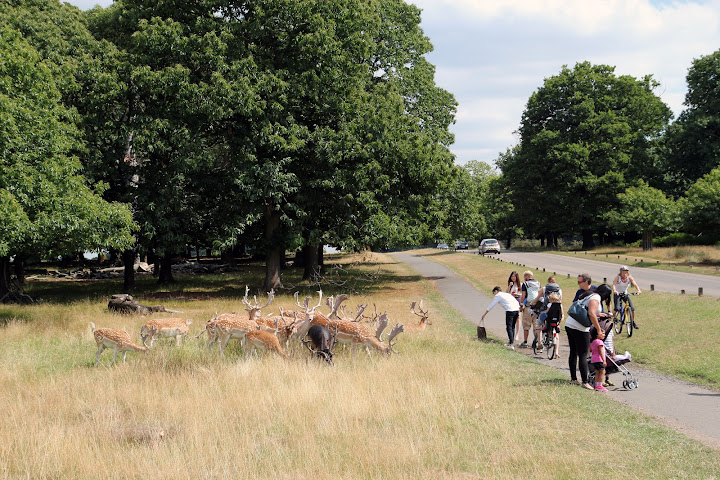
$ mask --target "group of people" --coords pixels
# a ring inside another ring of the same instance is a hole
[[[569,350],[569,366],[572,383],[588,389],[607,393],[607,386],[614,386],[606,372],[608,355],[615,361],[628,361],[632,358],[629,353],[618,355],[615,349],[612,316],[619,308],[619,301],[632,284],[638,295],[642,292],[626,266],[622,266],[611,284],[592,285],[591,275],[584,273],[577,276],[578,288],[572,302],[580,301],[587,310],[590,326],[586,326],[571,316],[565,318],[565,329]],[[507,348],[514,350],[519,337],[520,324],[523,331],[523,340],[518,347],[527,349],[530,329],[534,332],[533,348],[540,341],[540,333],[549,328],[557,328],[558,334],[560,321],[565,317],[562,305],[562,291],[554,276],[550,276],[544,286],[533,277],[533,271],[523,272],[523,283],[519,278],[519,273],[514,271],[509,275],[507,288],[503,290],[499,285],[493,288],[493,300],[482,315],[477,331],[478,339],[487,339],[484,318],[495,305],[500,304],[506,312],[506,330],[508,338]],[[595,385],[589,385],[588,352],[595,371]],[[635,308],[629,296],[630,320],[638,328],[635,322]],[[615,309],[609,309],[612,296]],[[542,351],[542,342],[536,349]],[[555,358],[559,358],[557,346]],[[581,379],[576,378],[579,369]]]

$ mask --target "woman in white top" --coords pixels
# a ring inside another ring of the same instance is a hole
[[[633,278],[629,273],[629,268],[626,266],[622,266],[619,273],[615,278],[612,283],[614,307],[615,311],[619,311],[619,306],[620,294],[627,293],[630,285],[634,287],[638,296],[642,293],[639,287]],[[628,301],[631,311],[630,315],[633,323],[633,328],[639,328],[635,322],[635,309],[631,298],[628,294]]]

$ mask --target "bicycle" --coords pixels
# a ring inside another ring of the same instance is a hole
[[[551,324],[549,328],[542,332],[541,342],[533,342],[533,353],[535,354],[542,353],[541,347],[547,352],[547,358],[550,360],[554,359],[559,341],[559,337],[557,325]]]
[[[618,334],[622,332],[623,326],[627,326],[628,337],[631,337],[633,333],[633,323],[634,319],[629,304],[629,295],[637,295],[637,293],[633,293],[629,294],[627,292],[619,294],[618,310],[614,312],[613,323],[615,331]]]

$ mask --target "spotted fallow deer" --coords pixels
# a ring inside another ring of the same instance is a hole
[[[243,316],[235,314],[220,314],[215,317],[214,327],[219,343],[219,347],[220,353],[224,355],[224,350],[231,338],[237,338],[242,342],[247,332],[258,330],[259,327],[256,321],[247,319]]]
[[[421,299],[416,309],[416,302],[412,302],[410,306],[411,312],[420,318],[419,322],[415,324],[409,324],[405,325],[405,331],[422,331],[426,329],[426,325],[432,325],[432,323],[429,319],[429,310],[423,310],[423,302]]]
[[[268,294],[268,298],[267,301],[264,305],[260,306],[256,296],[253,296],[254,304],[250,304],[248,297],[249,289],[246,285],[245,294],[241,302],[249,308],[244,309],[248,312],[250,320],[256,320],[261,318],[261,310],[269,305],[274,299],[274,292],[273,288]]]
[[[141,328],[140,336],[143,344],[147,347],[152,348],[157,337],[174,337],[177,345],[179,346],[181,342],[189,333],[189,326],[193,321],[190,319],[184,320],[177,318],[153,319],[145,323]],[[150,344],[146,343],[148,338],[150,339]]]
[[[249,349],[248,353],[250,353],[256,349],[267,351],[273,351],[285,358],[290,358],[282,349],[276,335],[269,332],[257,329],[257,330],[248,331],[244,336],[243,345],[249,345]]]
[[[114,365],[118,353],[122,352],[123,356],[122,359],[124,364],[126,360],[126,353],[130,351],[146,353],[149,349],[147,347],[136,344],[127,332],[120,330],[109,328],[96,328],[94,323],[90,322],[90,326],[98,348],[95,356],[96,358],[95,367],[100,363],[100,356],[106,348],[112,348],[114,351],[113,358],[110,365]]]
[[[204,329],[194,338],[200,338],[203,334],[207,334],[208,338],[207,348],[209,352],[211,347],[218,337],[216,328],[216,324],[218,320],[218,316],[216,312],[216,315],[206,322]]]

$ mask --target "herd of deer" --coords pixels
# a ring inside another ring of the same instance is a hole
[[[402,332],[412,330],[422,330],[430,324],[428,311],[423,309],[422,301],[410,304],[411,312],[421,318],[417,323],[405,325],[399,323],[394,326],[387,337],[387,345],[382,340],[382,334],[390,322],[386,313],[367,317],[363,315],[367,304],[359,305],[354,317],[348,317],[342,304],[349,297],[343,294],[329,297],[325,301],[331,312],[326,316],[317,310],[322,304],[323,295],[320,290],[318,304],[310,308],[311,297],[307,297],[301,305],[297,292],[294,300],[300,310],[285,311],[281,306],[279,315],[262,316],[261,311],[274,300],[274,291],[270,291],[266,302],[262,307],[255,296],[250,304],[247,287],[242,303],[246,306],[247,316],[233,313],[217,314],[207,322],[197,338],[205,334],[208,338],[207,347],[209,351],[216,341],[221,355],[232,338],[239,339],[243,348],[249,347],[248,353],[256,349],[272,351],[288,359],[286,351],[292,341],[300,341],[312,354],[332,365],[335,343],[350,344],[353,354],[358,345],[364,346],[369,355],[371,348],[386,354],[395,353],[393,339]],[[114,351],[112,363],[116,361],[117,353],[123,353],[123,364],[128,351],[147,353],[158,337],[174,337],[177,345],[188,335],[191,321],[177,318],[157,318],[148,321],[142,326],[140,334],[142,345],[135,343],[126,331],[108,328],[96,328],[93,322],[90,325],[98,347],[95,366],[99,363],[101,354],[106,348]],[[371,330],[371,323],[376,331]]]

